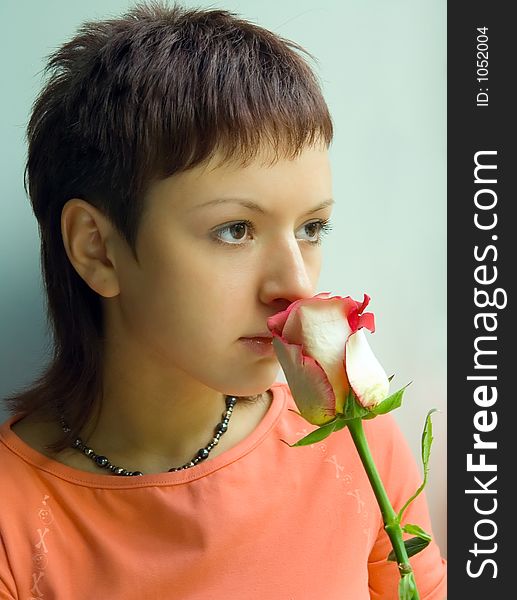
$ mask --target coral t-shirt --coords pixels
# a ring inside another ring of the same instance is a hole
[[[177,472],[130,477],[87,473],[49,459],[24,443],[9,427],[17,418],[11,418],[0,427],[0,598],[23,600],[168,600],[357,600],[397,598],[398,572],[395,563],[385,560],[391,548],[373,492],[346,427],[314,445],[291,448],[280,440],[293,443],[315,428],[289,409],[297,410],[286,383],[276,382],[272,385],[273,399],[268,411],[252,434],[227,451],[192,468]],[[369,444],[392,504],[397,511],[421,483],[421,473],[392,416],[387,415],[363,422]],[[421,600],[443,600],[446,596],[446,567],[435,542],[411,559]],[[409,508],[405,520],[432,532],[425,498],[422,494]]]

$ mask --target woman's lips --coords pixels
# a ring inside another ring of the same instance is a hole
[[[274,348],[272,342],[272,337],[246,337],[240,339],[247,348],[253,351],[258,354],[263,355],[274,355]]]

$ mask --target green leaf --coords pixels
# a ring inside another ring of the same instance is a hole
[[[292,447],[309,445],[320,441],[326,438],[332,433],[341,429],[346,426],[346,422],[339,418],[337,418],[332,421],[316,429],[300,440],[293,444],[289,444],[283,440],[281,441]]]
[[[393,394],[386,398],[371,410],[372,413],[376,415],[385,414],[401,406],[403,394],[405,390],[410,384],[411,382]]]
[[[416,594],[416,587],[413,575],[412,573],[407,573],[400,578],[398,589],[398,594],[399,600],[413,600],[418,597]]]
[[[433,441],[432,428],[431,414],[437,411],[437,409],[431,409],[427,415],[425,424],[422,436],[422,458],[424,470],[427,476],[428,468],[428,462],[429,462],[431,446]]]
[[[429,542],[430,542],[432,538],[430,535],[417,525],[411,524],[407,524],[401,528],[406,533],[415,535],[420,538]]]
[[[392,375],[388,377],[388,381],[391,382],[391,381],[394,377],[395,376],[393,373]]]
[[[425,540],[419,537],[414,537],[405,541],[404,544],[406,547],[408,558],[415,555],[426,548],[429,544],[431,540]]]
[[[397,518],[400,522],[405,511],[409,505],[423,490],[427,483],[429,467],[428,465],[430,456],[430,451],[433,439],[432,432],[432,426],[431,415],[438,410],[434,408],[429,411],[427,415],[422,435],[421,446],[422,457],[424,476],[422,484],[405,504],[398,513]]]
[[[406,549],[408,556],[409,557],[413,556],[421,551],[426,548],[429,544],[431,539],[425,540],[419,537],[414,537],[404,541],[404,545]],[[389,554],[387,560],[397,562],[397,558],[394,549]]]

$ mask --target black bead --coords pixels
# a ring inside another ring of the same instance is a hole
[[[219,423],[216,427],[216,433],[221,433],[221,434],[226,432],[228,428],[228,426],[226,423],[222,422],[223,423]]]
[[[134,476],[143,476],[143,473],[139,471],[132,471],[134,472],[130,472],[129,475]]]
[[[208,457],[209,453],[209,451],[205,448],[203,448],[199,450],[195,458],[199,458],[200,460],[204,460]]]
[[[109,462],[108,458],[104,456],[99,455],[94,458],[96,464],[101,467],[105,467]]]

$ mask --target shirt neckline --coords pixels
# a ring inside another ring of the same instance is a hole
[[[28,463],[40,470],[68,482],[88,487],[110,489],[125,489],[155,486],[179,485],[205,477],[236,461],[260,444],[278,420],[286,404],[287,395],[286,390],[287,384],[280,382],[274,382],[270,387],[273,396],[270,407],[258,425],[250,435],[228,450],[191,468],[180,471],[162,473],[131,477],[124,477],[113,475],[95,474],[68,466],[46,456],[25,443],[10,427],[20,419],[22,415],[15,415],[6,420],[0,427],[0,441],[11,451]]]

